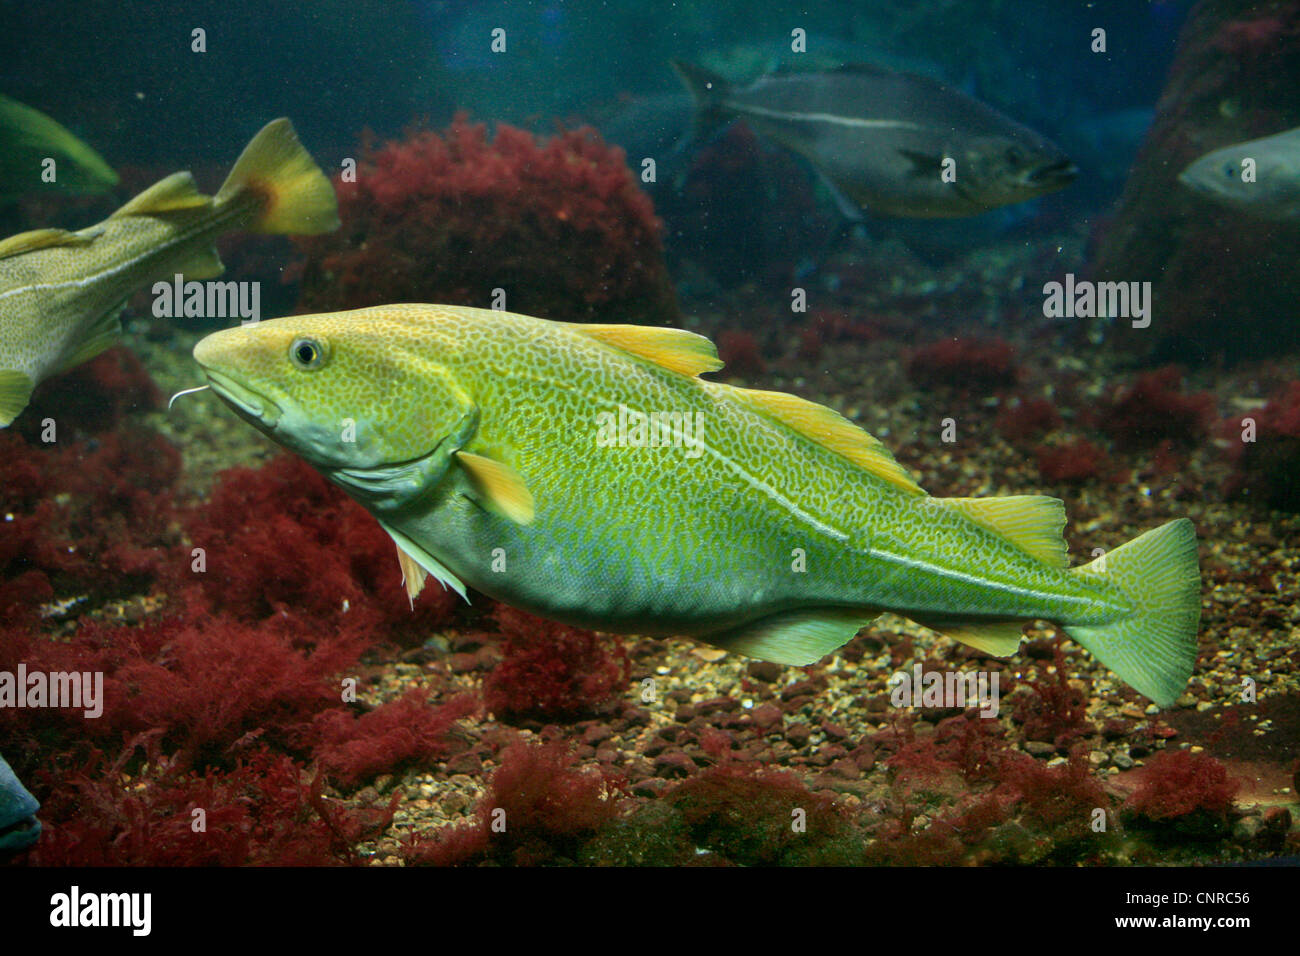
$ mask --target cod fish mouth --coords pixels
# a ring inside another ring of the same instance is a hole
[[[1063,185],[1073,181],[1077,177],[1079,170],[1075,163],[1066,157],[1056,161],[1038,166],[1028,174],[1027,181],[1036,185],[1058,184]]]
[[[40,821],[34,816],[26,816],[0,827],[0,847],[22,848],[33,844],[41,833],[42,827]]]
[[[241,384],[229,375],[211,368],[201,367],[214,392],[242,415],[272,430],[276,427],[281,416],[281,409],[275,402]]]

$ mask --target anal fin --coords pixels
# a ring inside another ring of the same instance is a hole
[[[700,637],[706,642],[729,651],[762,660],[787,665],[802,666],[814,663],[854,638],[860,629],[870,623],[876,615],[858,609],[812,608],[772,615],[730,630]]]
[[[987,655],[998,657],[1008,657],[1016,652],[1023,638],[1024,621],[949,621],[912,618],[915,622],[971,647]]]

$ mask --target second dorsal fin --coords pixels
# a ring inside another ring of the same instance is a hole
[[[706,337],[684,330],[662,327],[627,325],[574,325],[575,330],[594,339],[672,371],[693,377],[705,372],[718,370],[723,365],[712,342]]]
[[[787,393],[737,388],[714,383],[711,388],[725,391],[727,395],[776,420],[809,439],[836,453],[874,475],[911,494],[924,495],[924,491],[880,441],[832,409]]]
[[[199,193],[190,172],[183,171],[169,175],[134,197],[123,206],[113,213],[112,218],[136,215],[155,215],[183,210],[198,209],[211,205],[212,198]]]

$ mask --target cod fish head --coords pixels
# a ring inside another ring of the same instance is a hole
[[[429,336],[419,334],[419,327],[396,321],[381,309],[365,309],[352,312],[287,317],[218,331],[197,342],[193,354],[213,389],[239,416],[320,469],[373,469],[411,462],[426,456],[463,421],[468,400],[447,369],[429,357]]]
[[[1064,188],[1076,178],[1078,169],[1068,156],[1052,143],[1040,137],[1028,135],[1019,139],[997,136],[978,137],[966,148],[964,168],[959,163],[956,173],[958,185],[965,179],[963,191],[979,204],[989,209],[1020,202]]]

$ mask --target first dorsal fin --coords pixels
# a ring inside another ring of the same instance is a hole
[[[898,462],[880,441],[832,409],[787,393],[736,388],[714,383],[713,388],[725,391],[729,395],[836,453],[869,472],[912,494],[925,495],[924,491]]]
[[[188,171],[181,171],[167,176],[133,198],[115,212],[112,218],[136,215],[154,215],[183,210],[199,209],[211,206],[212,198],[199,193],[192,176]]]
[[[1066,520],[1064,502],[1049,496],[1020,495],[1016,496],[981,498],[952,498],[938,499],[941,505],[957,510],[987,529],[1001,536],[1027,553],[1052,567],[1065,569],[1069,562],[1066,545],[1062,533]]]
[[[86,246],[92,241],[92,237],[86,236],[60,229],[44,228],[17,234],[0,241],[0,259],[16,256],[41,249],[62,246]]]
[[[684,330],[672,328],[629,325],[575,325],[575,330],[594,339],[672,371],[694,377],[704,372],[715,371],[724,365],[717,354],[714,344],[706,337]]]

